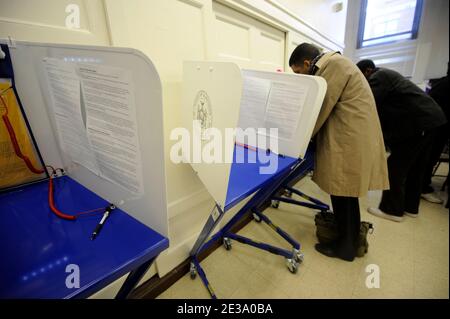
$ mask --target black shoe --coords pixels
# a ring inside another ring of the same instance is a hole
[[[315,249],[320,253],[328,257],[334,258],[338,258],[349,262],[353,261],[355,257],[350,257],[339,254],[338,253],[335,247],[334,247],[330,245],[326,245],[318,243],[318,244],[315,245]]]

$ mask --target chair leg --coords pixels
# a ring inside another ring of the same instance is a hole
[[[434,168],[433,167],[432,177],[435,176],[436,173],[441,163],[441,161],[438,161]]]
[[[448,182],[448,177],[447,177],[443,184],[441,188],[441,191],[444,191],[447,186]]]

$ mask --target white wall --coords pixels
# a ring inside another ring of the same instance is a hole
[[[421,83],[427,79],[444,76],[446,72],[449,53],[449,0],[424,0],[423,10],[418,37],[417,39],[365,48],[356,49],[357,36],[361,2],[360,0],[353,0],[348,3],[347,22],[347,28],[345,42],[345,49],[344,54],[356,62],[366,58],[373,59],[377,65],[389,68],[396,70],[405,76],[411,77],[414,82]]]
[[[418,44],[414,74],[415,81],[419,81],[432,78],[437,78],[445,75],[447,70],[447,64],[449,60],[449,0],[425,0],[425,4],[420,27],[418,39]]]
[[[222,4],[213,1],[213,23],[214,46],[215,50],[213,59],[237,63],[243,68],[257,69],[271,71],[276,71],[280,69],[284,69],[285,63],[285,39],[286,35],[284,31],[269,25]]]
[[[18,40],[24,40],[40,42],[70,43],[100,45],[109,45],[109,35],[105,17],[105,12],[102,0],[41,0],[37,1],[21,0],[0,0],[0,38],[6,38],[10,36]],[[80,29],[69,29],[65,27],[65,22],[67,14],[65,10],[68,4],[74,4],[79,6],[80,10]]]
[[[346,14],[347,10],[347,0],[276,0],[281,4],[290,10],[300,18],[322,33],[335,40],[340,43],[344,43],[345,37]],[[342,10],[337,12],[333,9],[340,3],[342,6]]]

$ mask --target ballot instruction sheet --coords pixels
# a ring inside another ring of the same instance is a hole
[[[110,66],[79,63],[71,63],[55,59],[45,58],[44,62],[48,77],[53,100],[58,133],[63,149],[72,160],[84,166],[100,176],[123,187],[132,193],[143,194],[142,164],[137,126],[134,90],[131,73],[127,70]],[[87,119],[83,123],[83,110]]]
[[[241,104],[241,113],[239,119],[239,127],[244,128],[256,128],[265,127],[263,123],[265,119],[266,106],[270,91],[271,86],[271,82],[265,79],[253,77],[244,77],[243,84],[243,90]]]
[[[266,129],[273,127],[278,128],[278,137],[285,139],[290,139],[294,137],[303,108],[307,93],[307,88],[283,82],[272,82],[264,120]]]
[[[52,101],[53,111],[56,124],[59,143],[63,151],[72,161],[81,165],[87,168],[97,175],[99,174],[99,168],[94,154],[90,145],[82,115],[80,104],[80,81],[76,73],[75,65],[71,63],[66,63],[58,59],[50,58],[44,58],[44,65],[47,75],[49,83],[49,89]]]
[[[86,110],[88,136],[100,167],[101,176],[121,185],[132,192],[142,193],[143,186],[140,147],[138,139],[136,113],[134,97],[134,91],[130,72],[124,69],[100,65],[94,65],[80,64],[77,70],[81,80],[83,97]]]
[[[252,128],[266,128],[268,133],[271,128],[278,128],[278,138],[287,140],[292,139],[295,135],[308,92],[308,87],[294,84],[287,82],[273,81],[269,79],[260,78],[244,75],[243,89],[239,122],[239,127],[243,129]]]

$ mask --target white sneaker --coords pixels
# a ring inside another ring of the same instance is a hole
[[[399,222],[403,221],[403,217],[401,216],[396,216],[384,213],[384,212],[377,208],[371,207],[370,206],[367,210],[370,214],[386,219],[397,222]]]
[[[437,194],[433,193],[428,193],[424,194],[421,194],[421,197],[427,201],[432,203],[441,204],[443,203],[443,200],[440,198],[439,198]]]
[[[418,217],[418,213],[414,214],[415,213],[404,212],[404,215],[414,218],[417,218]]]

